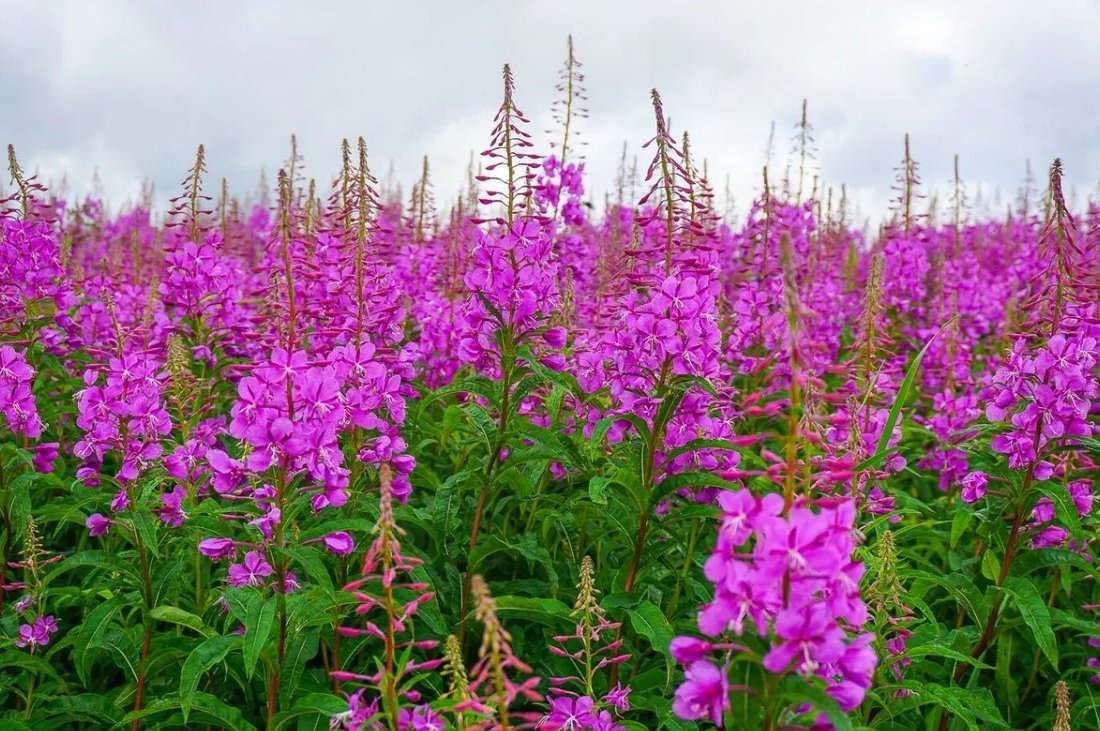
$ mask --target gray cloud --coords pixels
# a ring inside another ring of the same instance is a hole
[[[287,157],[289,133],[297,132],[309,174],[326,181],[337,163],[340,138],[366,136],[377,173],[385,176],[391,160],[400,179],[414,180],[423,154],[430,156],[440,197],[447,198],[462,182],[470,150],[485,146],[500,92],[500,65],[513,63],[518,101],[539,133],[546,128],[567,33],[573,33],[588,78],[591,118],[583,123],[592,187],[598,196],[612,184],[623,142],[645,162],[641,145],[653,132],[648,89],[660,88],[675,130],[690,129],[694,149],[707,157],[712,180],[720,190],[728,173],[741,211],[758,183],[770,121],[776,121],[775,168],[784,167],[801,98],[808,97],[822,177],[830,184],[846,182],[866,213],[882,214],[907,131],[927,185],[946,186],[956,151],[971,189],[1013,197],[1028,157],[1039,174],[1056,154],[1065,157],[1069,180],[1084,194],[1094,189],[1100,170],[1100,57],[1093,52],[1100,4],[1086,0],[934,2],[760,3],[681,1],[507,3],[484,0],[389,3],[252,1],[243,2],[106,0],[100,2],[0,0],[0,141],[15,143],[25,166],[57,181],[66,172],[76,192],[87,191],[95,169],[113,202],[135,196],[144,176],[154,180],[162,197],[173,194],[200,140],[207,145],[211,182],[225,175],[236,190],[252,191],[262,166],[270,171]]]

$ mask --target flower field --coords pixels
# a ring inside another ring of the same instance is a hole
[[[345,729],[350,731],[740,729],[1056,729],[1100,728],[1095,483],[1100,457],[1100,202],[1066,202],[1060,160],[996,216],[968,204],[958,177],[949,196],[926,194],[906,140],[890,214],[880,222],[854,221],[845,189],[824,188],[812,171],[805,106],[787,169],[766,168],[745,215],[729,216],[686,132],[674,130],[655,90],[653,137],[607,193],[585,189],[583,76],[570,46],[551,132],[535,133],[507,66],[501,104],[457,197],[433,189],[429,164],[404,192],[373,177],[364,140],[344,140],[339,170],[313,171],[292,147],[272,186],[245,197],[208,178],[202,146],[166,214],[153,214],[153,191],[128,208],[94,198],[67,200],[25,171],[11,146],[0,207],[0,729]]]

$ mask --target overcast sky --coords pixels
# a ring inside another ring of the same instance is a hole
[[[907,131],[926,185],[946,187],[956,151],[972,198],[979,183],[987,203],[999,187],[1004,201],[1014,197],[1029,158],[1040,177],[1054,156],[1064,157],[1068,178],[1082,197],[1095,191],[1100,174],[1100,0],[762,2],[676,0],[496,2],[477,0],[375,2],[80,0],[0,0],[0,142],[14,143],[25,168],[57,181],[66,172],[75,193],[88,191],[96,169],[113,204],[135,197],[145,176],[155,181],[160,198],[174,195],[200,141],[207,146],[211,191],[223,175],[235,190],[252,191],[264,165],[270,174],[287,156],[290,132],[297,133],[308,174],[327,181],[338,163],[340,139],[364,135],[376,174],[384,178],[391,164],[408,187],[428,154],[439,199],[447,199],[461,185],[470,149],[484,149],[501,92],[500,69],[508,61],[515,72],[517,104],[531,117],[541,148],[569,32],[587,76],[591,117],[579,124],[587,146],[591,188],[601,193],[612,185],[623,143],[646,162],[641,146],[653,133],[649,88],[659,88],[675,133],[689,129],[696,154],[707,157],[712,181],[721,191],[728,173],[740,212],[758,185],[770,124],[776,122],[775,168],[784,167],[802,98],[808,98],[822,175],[831,184],[846,182],[868,215],[883,213]]]

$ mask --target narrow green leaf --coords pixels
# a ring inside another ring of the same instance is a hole
[[[301,631],[293,634],[288,641],[284,659],[282,675],[280,677],[280,697],[284,703],[292,701],[296,693],[307,662],[317,654],[319,646],[318,632],[311,632]]]
[[[150,618],[187,627],[194,630],[207,637],[216,636],[216,631],[204,623],[201,617],[195,614],[173,606],[158,606],[150,611]]]
[[[275,623],[276,607],[276,597],[269,597],[252,607],[244,621],[245,633],[243,643],[243,654],[246,677],[251,678],[261,651],[266,643],[271,633]]]
[[[1033,584],[1024,578],[1016,577],[1007,582],[1005,588],[1016,600],[1016,605],[1025,623],[1032,631],[1035,641],[1055,670],[1058,668],[1058,651],[1057,642],[1051,624],[1051,616],[1048,608]]]
[[[497,611],[503,615],[515,615],[521,618],[552,626],[558,626],[564,618],[567,622],[571,610],[563,603],[556,599],[525,597],[507,595],[494,598]]]
[[[90,672],[95,656],[94,650],[102,646],[102,641],[116,614],[128,603],[123,597],[116,597],[95,607],[87,616],[79,628],[73,640],[73,657],[78,676],[84,684],[88,684]]]
[[[218,636],[206,639],[193,650],[183,664],[180,682],[180,707],[186,719],[195,697],[201,675],[218,663],[222,661],[229,652],[241,644],[242,636],[235,634]]]

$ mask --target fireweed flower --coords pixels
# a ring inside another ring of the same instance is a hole
[[[592,559],[586,555],[581,562],[577,596],[572,615],[578,620],[574,634],[553,637],[555,644],[549,648],[552,654],[573,660],[579,675],[550,678],[551,687],[548,693],[550,708],[548,714],[539,722],[539,728],[570,729],[617,727],[614,722],[618,714],[629,709],[630,688],[617,684],[599,701],[595,700],[594,679],[596,673],[628,661],[631,655],[622,651],[622,638],[617,636],[621,623],[609,621],[599,604]]]
[[[116,478],[123,483],[132,481],[162,456],[161,439],[170,433],[172,426],[161,399],[164,376],[159,362],[151,353],[135,352],[110,359],[102,377],[94,371],[86,371],[84,378],[85,388],[77,393],[78,425],[85,433],[73,450],[74,454],[84,460],[84,476],[86,482],[94,480],[106,454],[113,451],[121,462]]]
[[[827,691],[847,710],[858,706],[871,683],[876,660],[870,645],[871,634],[858,632],[868,620],[868,611],[858,592],[863,566],[853,560],[855,507],[851,500],[813,510],[809,505],[797,505],[784,517],[780,495],[770,494],[758,499],[746,490],[719,495],[719,503],[724,509],[717,547],[705,566],[706,577],[715,584],[714,600],[700,611],[698,622],[701,632],[710,637],[757,635],[769,645],[762,666],[771,673],[817,677],[825,682]],[[679,637],[673,643],[676,658],[687,665],[686,683],[677,692],[676,712],[689,719],[711,716],[718,725],[729,698],[725,671],[707,657],[737,652],[739,645]]]
[[[397,653],[412,649],[433,650],[438,642],[413,640],[410,624],[419,607],[435,597],[426,584],[413,580],[411,575],[420,563],[420,559],[402,554],[400,540],[405,531],[396,523],[393,511],[392,475],[387,465],[380,470],[380,515],[373,530],[375,538],[365,554],[360,577],[343,587],[354,595],[356,601],[355,614],[366,619],[363,627],[347,625],[338,627],[337,631],[344,637],[372,637],[382,641],[385,646],[379,670],[366,674],[342,668],[332,672],[336,680],[365,683],[380,693],[371,703],[386,699],[388,713],[408,712],[405,722],[413,729],[420,722],[427,729],[440,721],[429,708],[419,707],[411,710],[396,707],[402,700],[417,701],[420,694],[409,688],[398,689],[403,678],[418,671],[436,669],[444,661],[440,658],[398,662]],[[324,537],[350,552],[354,548],[347,533],[337,533]],[[356,709],[362,702],[364,688],[349,697],[349,718],[356,718]],[[333,718],[334,727],[343,722],[343,729],[360,729],[341,717]],[[400,638],[392,646],[386,638]]]
[[[962,480],[961,499],[967,503],[972,503],[982,498],[985,494],[988,481],[988,475],[980,471],[968,472]]]
[[[235,557],[238,548],[232,539],[219,537],[204,540],[199,543],[199,551],[205,556],[215,561],[222,559]]]
[[[31,624],[23,623],[19,628],[19,636],[14,643],[16,647],[27,648],[32,653],[39,647],[48,645],[53,634],[58,631],[58,627],[52,615],[36,618]]]
[[[16,350],[9,345],[0,346],[0,412],[4,413],[10,429],[13,433],[34,439],[40,436],[44,427],[37,410],[31,387],[35,372],[27,363],[25,354]],[[54,444],[54,453],[56,457],[56,444]]]
[[[256,551],[250,551],[245,555],[244,562],[231,564],[228,570],[228,583],[234,587],[247,586],[262,587],[265,583],[265,579],[273,574],[273,569],[262,554]]]
[[[676,690],[673,710],[679,717],[691,720],[698,719],[707,719],[721,728],[725,710],[730,706],[727,672],[725,668],[720,668],[705,660],[698,660],[690,664],[685,670],[685,681]]]
[[[90,537],[95,537],[103,535],[107,533],[112,521],[101,514],[96,513],[86,518],[85,525],[88,529]]]
[[[354,541],[350,535],[346,532],[340,531],[325,536],[321,539],[327,550],[332,553],[339,556],[345,556],[354,551],[355,545]]]
[[[515,713],[508,708],[518,699],[523,698],[532,701],[541,701],[542,697],[536,690],[538,677],[529,677],[521,681],[514,680],[513,675],[529,675],[533,669],[514,654],[511,644],[511,636],[504,628],[497,614],[495,604],[483,579],[476,575],[473,580],[474,606],[475,617],[483,626],[483,633],[477,661],[471,669],[468,688],[469,698],[456,706],[456,711],[469,711],[493,714],[497,720],[507,715],[536,722],[541,717],[537,714]]]

